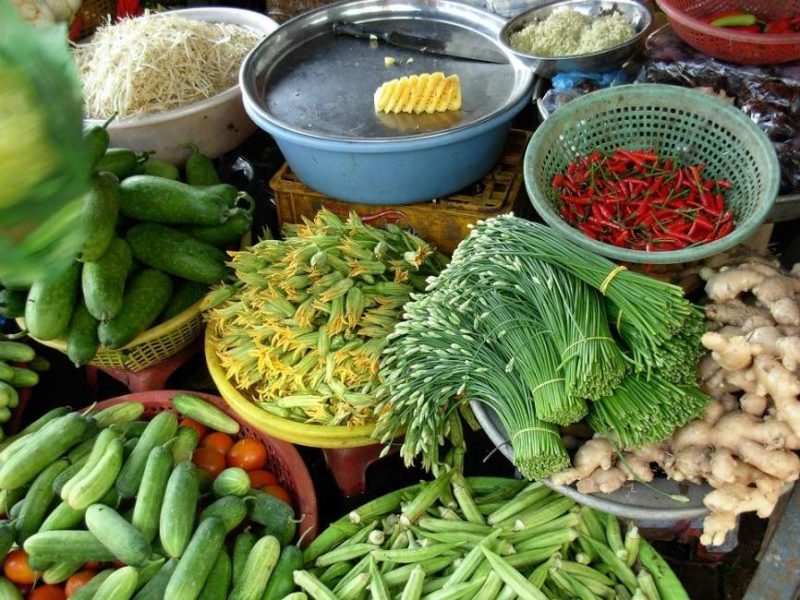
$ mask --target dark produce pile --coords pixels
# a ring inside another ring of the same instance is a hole
[[[643,65],[638,80],[642,82],[678,85],[686,87],[709,88],[717,93],[726,95],[766,132],[775,147],[781,166],[781,194],[800,192],[800,63],[760,67],[735,65],[711,58],[693,49],[681,41],[670,27],[664,27],[648,39]]]

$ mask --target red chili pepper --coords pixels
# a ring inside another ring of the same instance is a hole
[[[777,19],[767,23],[764,30],[764,34],[782,34],[791,32],[791,20],[788,18],[783,18],[781,19]]]
[[[558,173],[552,178],[551,186],[555,189],[562,187],[566,179],[563,173]]]
[[[728,221],[722,225],[717,233],[717,239],[724,237],[731,233],[733,230],[733,221]]]

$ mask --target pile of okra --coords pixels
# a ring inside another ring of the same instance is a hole
[[[432,600],[483,599],[490,600],[531,599],[688,600],[688,596],[663,558],[640,535],[634,524],[623,528],[616,517],[575,505],[573,501],[548,489],[543,483],[491,477],[464,478],[460,473],[448,469],[434,480],[405,488],[370,502],[337,521],[308,546],[304,553],[305,569],[293,572],[296,585],[303,591],[292,594],[293,598],[356,600],[361,598],[410,600],[424,598]]]

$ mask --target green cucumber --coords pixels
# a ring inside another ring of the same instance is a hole
[[[53,481],[58,474],[68,467],[69,462],[65,459],[61,459],[52,463],[41,472],[36,478],[26,494],[25,503],[15,524],[17,535],[17,540],[20,545],[29,537],[34,534],[40,529],[52,501],[55,495],[53,489]]]
[[[158,319],[159,322],[165,322],[177,316],[187,309],[193,306],[204,298],[209,289],[207,285],[191,281],[182,281],[175,290],[166,307]]]
[[[73,478],[84,466],[88,458],[84,457],[76,462],[70,464],[67,468],[57,475],[53,482],[53,486],[52,486],[54,493],[60,497],[63,489],[67,482]],[[67,456],[69,459],[69,454]]]
[[[39,380],[39,376],[36,372],[29,369],[18,367],[13,367],[12,365],[13,376],[9,382],[12,385],[17,388],[32,387],[38,384]]]
[[[27,293],[26,291],[17,291],[3,288],[0,292],[0,316],[9,319],[16,319],[24,316]]]
[[[169,478],[160,514],[159,525],[159,535],[162,546],[170,557],[179,558],[186,548],[192,535],[199,496],[199,487],[194,465],[190,462],[181,462],[173,470]]]
[[[106,322],[118,316],[122,310],[124,297],[125,285],[132,266],[132,256],[131,249],[125,241],[116,237],[111,240],[107,252],[96,261],[86,263],[83,268],[82,279],[82,289],[85,303],[90,314],[100,321]]]
[[[138,439],[142,434],[148,425],[148,421],[137,420],[122,424],[113,426],[113,428],[119,431],[127,438],[134,439]]]
[[[14,371],[8,364],[4,362],[0,362],[0,381],[10,382],[14,375]]]
[[[4,577],[0,576],[0,597],[3,600],[23,600],[22,594],[14,584]]]
[[[239,191],[234,185],[223,183],[209,186],[204,186],[204,191],[208,193],[212,193],[223,199],[226,205],[230,207],[233,207],[240,195]]]
[[[225,273],[226,256],[221,250],[209,244],[199,241],[176,229],[156,223],[142,223],[129,229],[126,235],[126,239],[130,245],[136,259],[151,267],[187,280],[209,285],[219,283]]]
[[[79,560],[83,562],[94,561],[115,561],[115,555],[108,549],[89,531],[61,531],[49,531],[37,533],[27,539],[24,545],[24,549],[30,556],[34,556],[43,561],[47,561],[52,563],[69,560]]]
[[[67,336],[67,356],[78,368],[89,363],[96,355],[99,347],[98,334],[98,321],[88,310],[84,302],[80,302],[77,306],[71,320]]]
[[[131,150],[122,148],[109,148],[100,160],[95,164],[94,171],[99,172],[104,171],[112,173],[122,180],[138,173],[141,167],[139,158],[135,152]]]
[[[86,510],[77,510],[72,508],[66,501],[63,501],[55,507],[45,519],[38,530],[39,532],[65,530],[72,529],[81,524]]]
[[[134,594],[137,588],[138,580],[138,573],[136,569],[131,566],[126,566],[114,571],[101,585],[93,597],[93,600],[129,600]]]
[[[25,312],[25,324],[32,337],[44,340],[50,340],[58,338],[63,338],[66,333],[77,299],[81,268],[77,260],[55,278],[36,282],[32,286],[27,298]]]
[[[120,425],[124,425],[137,420],[144,412],[144,405],[139,402],[133,402],[127,401],[114,404],[95,413],[90,414],[100,428],[105,428]]]
[[[250,519],[264,526],[264,534],[276,536],[282,544],[288,544],[294,536],[296,529],[296,524],[294,520],[294,512],[291,506],[264,492],[258,490],[254,490],[246,497],[251,506],[250,513]]]
[[[148,542],[153,540],[158,532],[158,522],[167,484],[172,468],[172,454],[163,446],[156,446],[150,451],[143,474],[141,485],[138,492],[131,522],[133,526],[137,528]]]
[[[281,549],[279,540],[272,536],[264,536],[256,542],[247,558],[242,574],[231,595],[229,600],[260,600],[264,594],[271,574],[277,563]]]
[[[13,490],[5,490],[7,489],[0,490],[0,514],[10,516],[11,509],[21,500],[23,500],[27,492],[27,488],[18,488]]]
[[[256,538],[254,534],[248,531],[239,534],[235,539],[234,544],[232,562],[232,584],[234,588],[241,579],[245,564],[250,552],[255,544]]]
[[[53,585],[64,582],[72,575],[81,569],[83,562],[72,560],[56,562],[42,573],[42,579],[46,584]]]
[[[166,558],[161,556],[155,555],[152,560],[148,561],[146,565],[138,569],[139,578],[137,585],[137,591],[141,589],[154,577],[158,574],[166,562]]]
[[[74,594],[70,598],[70,600],[92,600],[98,590],[104,582],[114,571],[112,568],[99,572]]]
[[[177,429],[177,417],[171,412],[161,412],[153,418],[141,436],[133,452],[126,462],[119,475],[116,485],[116,489],[123,498],[133,498],[138,492],[149,455],[153,448],[165,444],[174,437]]]
[[[196,600],[207,580],[215,564],[215,559],[223,548],[226,533],[225,528],[221,520],[214,518],[209,518],[199,524],[173,574],[165,592],[165,598],[172,600]]]
[[[170,557],[163,565],[155,576],[142,587],[134,597],[134,600],[164,600],[167,586],[178,564],[178,560]]]
[[[24,497],[12,506],[8,513],[9,518],[15,521],[18,519],[19,515],[24,507],[25,501]]]
[[[35,355],[35,351],[28,345],[20,342],[0,341],[0,361],[21,362],[28,362],[34,359]]]
[[[174,165],[168,162],[156,159],[149,158],[143,168],[143,175],[149,175],[171,180],[178,181],[180,180],[180,174],[178,168]]]
[[[185,166],[186,180],[188,184],[195,186],[210,186],[220,184],[220,179],[211,159],[200,152],[196,146],[192,145],[192,152],[186,161]]]
[[[213,491],[219,498],[230,495],[239,496],[244,496],[249,492],[251,488],[249,475],[242,469],[235,467],[224,469],[213,482]]]
[[[6,520],[4,521],[0,521],[0,556],[5,557],[15,543],[16,533],[15,525],[10,521]]]
[[[199,596],[199,600],[227,600],[231,581],[231,561],[227,551],[223,548],[218,555],[213,567]]]
[[[110,141],[110,136],[105,126],[98,125],[85,130],[83,135],[84,141],[89,153],[91,167],[94,168],[97,163],[102,159],[108,149]]]
[[[84,216],[86,220],[85,235],[81,255],[81,259],[85,262],[98,260],[107,250],[114,235],[118,217],[119,207],[119,179],[111,172],[101,172],[93,175],[92,190],[87,196],[84,206]]]
[[[124,296],[122,310],[117,317],[99,326],[98,335],[101,343],[108,348],[113,349],[122,348],[133,340],[153,323],[166,305],[172,292],[172,284],[170,278],[162,272],[151,269],[146,269],[133,276],[128,285]]]
[[[293,571],[303,569],[303,553],[296,545],[287,545],[281,551],[280,556],[270,578],[262,600],[280,600],[296,589],[293,579]]]
[[[144,566],[150,558],[152,552],[148,541],[141,532],[127,521],[115,510],[102,504],[93,504],[86,509],[85,520],[88,530],[94,534],[108,549],[112,551],[117,559],[126,564],[138,567]]]
[[[236,243],[240,241],[244,235],[251,231],[253,220],[251,212],[245,209],[239,208],[233,208],[224,223],[214,226],[195,226],[187,227],[182,229],[185,233],[198,240],[217,247],[224,248]]]
[[[67,501],[73,509],[79,510],[84,509],[100,500],[113,488],[115,480],[121,469],[123,460],[123,441],[118,438],[111,441],[100,460],[96,464],[83,478],[79,480],[69,492]]]
[[[5,461],[0,469],[0,488],[11,489],[22,487],[31,481],[50,464],[56,460],[65,452],[81,439],[88,426],[87,421],[77,413],[70,413],[46,424],[41,430],[31,434],[32,438],[24,444],[24,452],[16,452]]]
[[[69,413],[71,408],[63,406],[51,410],[46,413],[17,433],[5,439],[0,444],[0,450],[4,450],[19,439],[40,430],[48,423],[56,419]]]
[[[71,491],[97,464],[105,454],[108,447],[113,440],[119,438],[120,434],[114,430],[110,429],[104,429],[97,435],[93,439],[87,440],[74,449],[67,457],[75,462],[68,470],[73,472],[75,463],[83,462],[82,467],[76,471],[71,478],[61,485],[60,493],[62,500],[67,500]],[[81,448],[81,455],[90,443],[92,448],[83,460],[77,456],[77,451]]]
[[[224,412],[210,403],[197,397],[186,394],[176,394],[171,401],[172,405],[179,413],[213,429],[229,434],[236,435],[240,430],[240,426],[238,422],[230,417]]]
[[[14,407],[18,405],[19,397],[17,390],[11,384],[4,381],[0,381],[0,407],[4,408],[7,407]],[[6,421],[0,421],[1,423]]]
[[[215,501],[204,509],[200,515],[200,520],[215,517],[223,521],[227,531],[230,532],[241,524],[247,516],[247,508],[243,499],[238,496],[231,495],[220,498]]]
[[[207,226],[218,225],[224,222],[229,208],[225,200],[215,193],[206,191],[181,182],[148,175],[139,175],[123,180],[120,186],[120,209],[122,214],[140,221],[168,224],[187,225],[203,225]]]
[[[180,426],[174,439],[171,446],[172,458],[175,464],[183,461],[192,460],[193,454],[199,443],[199,436],[197,432],[194,428],[186,426]]]

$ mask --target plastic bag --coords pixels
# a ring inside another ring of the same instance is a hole
[[[79,81],[74,64],[69,54],[65,26],[33,27],[22,20],[7,0],[0,0],[0,281],[23,285],[60,271],[74,259],[83,238],[82,213],[82,198],[89,188],[89,159],[82,135],[82,109]]]
[[[654,33],[648,40],[640,72],[637,77],[638,82],[671,84],[695,88],[705,88],[730,100],[760,126],[774,144],[782,168],[781,193],[800,193],[800,63],[790,63],[785,65],[757,66],[736,65],[711,58],[689,47],[667,26]]]

